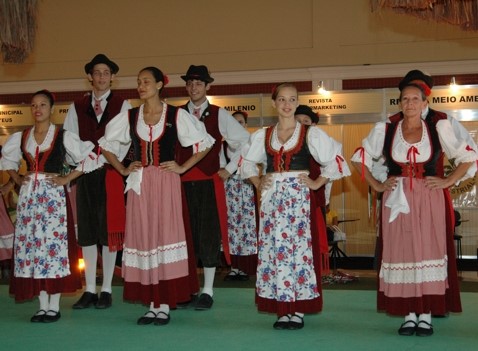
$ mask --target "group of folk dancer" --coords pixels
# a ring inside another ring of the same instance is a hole
[[[77,264],[80,245],[85,265],[85,289],[73,309],[112,307],[112,284],[117,252],[122,250],[123,300],[143,303],[149,308],[136,322],[140,325],[167,325],[175,308],[209,309],[213,306],[215,270],[225,261],[231,268],[225,280],[247,280],[251,274],[256,276],[255,302],[259,311],[276,314],[275,330],[304,328],[304,315],[322,311],[322,298],[320,254],[326,240],[325,211],[332,182],[351,174],[342,152],[342,145],[317,126],[318,116],[307,106],[299,105],[298,89],[291,83],[281,83],[274,87],[271,99],[277,114],[277,124],[248,133],[246,112],[237,111],[232,114],[208,101],[207,94],[214,80],[205,65],[191,65],[183,76],[189,100],[184,106],[172,106],[160,98],[169,78],[159,69],[152,66],[141,69],[137,77],[137,92],[143,104],[134,108],[110,87],[120,67],[104,54],[97,54],[84,68],[93,91],[70,105],[63,127],[51,123],[55,97],[48,89],[35,92],[30,103],[35,125],[10,136],[3,147],[0,168],[10,175],[9,183],[20,187],[15,229],[3,214],[0,236],[0,259],[11,259],[10,292],[18,302],[38,297],[40,309],[30,318],[33,323],[50,323],[60,320],[60,294],[82,289],[82,278]],[[426,336],[433,335],[431,316],[461,311],[452,233],[453,213],[448,188],[461,180],[475,176],[477,148],[467,131],[453,118],[428,107],[428,100],[434,79],[420,71],[412,70],[399,82],[401,112],[375,125],[351,158],[352,165],[376,192],[383,193],[378,240],[379,263],[378,310],[405,317],[398,334]],[[444,155],[455,161],[456,169],[445,177],[443,170]],[[96,276],[99,256],[102,261],[102,285],[98,295]],[[27,163],[27,174],[18,173],[22,159]],[[202,268],[204,280],[200,289],[198,267]]]

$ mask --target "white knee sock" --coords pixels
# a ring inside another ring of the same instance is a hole
[[[57,294],[50,295],[49,307],[48,310],[58,312],[60,308],[59,304],[60,302],[61,293],[57,293]]]
[[[205,293],[211,296],[213,296],[213,286],[215,275],[216,267],[204,267],[203,271],[204,273],[204,285],[201,293]]]
[[[282,322],[289,322],[291,318],[291,316],[289,313],[288,315],[280,316],[277,321]]]
[[[96,293],[96,279],[97,261],[98,253],[96,244],[90,246],[82,247],[82,251],[85,264],[85,274],[86,286],[85,291],[92,293]]]
[[[413,327],[417,321],[417,316],[414,312],[410,313],[406,316],[405,317],[404,327]],[[408,323],[409,322],[411,323]]]
[[[158,312],[162,312],[166,314],[167,315],[169,315],[170,309],[168,304],[160,304],[160,307]],[[157,317],[160,318],[167,319],[167,317],[163,314],[161,314]]]
[[[40,306],[40,310],[48,311],[49,307],[49,297],[45,290],[41,290],[38,297]]]
[[[117,253],[116,251],[110,252],[108,246],[103,246],[102,251],[103,274],[103,282],[101,290],[102,291],[110,293],[112,292],[112,282],[114,271]]]
[[[428,314],[420,314],[418,319],[420,323],[421,320],[422,321],[426,322],[431,325],[431,313],[426,313]],[[430,328],[430,326],[424,323],[423,323],[419,325],[421,326],[419,327],[426,328]]]
[[[151,302],[150,305],[149,311],[151,311],[155,313],[156,315],[160,310],[160,308],[155,308],[154,306],[154,302]]]
[[[297,322],[295,323],[299,323],[303,322],[304,313],[296,312],[290,317],[290,321]]]

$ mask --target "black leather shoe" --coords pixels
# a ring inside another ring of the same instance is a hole
[[[273,328],[277,330],[283,330],[288,329],[289,325],[290,317],[287,315],[277,318],[279,319],[273,324]],[[285,317],[288,317],[287,319],[283,318]],[[281,320],[282,319],[284,320]]]
[[[191,300],[186,302],[177,303],[176,306],[177,309],[185,309],[190,308],[195,306],[198,299],[198,295],[196,293],[195,295],[191,295]]]
[[[97,294],[92,293],[88,292],[84,292],[79,300],[73,305],[73,309],[84,309],[96,304],[98,300],[98,298]]]
[[[61,313],[58,311],[49,310],[43,317],[43,323],[50,323],[58,321],[61,317]]]
[[[137,324],[140,325],[148,325],[154,322],[156,317],[156,315],[154,312],[150,311],[149,311],[146,313],[141,317],[137,320]]]
[[[231,271],[224,277],[224,281],[248,281],[249,279],[249,275],[241,271],[239,272]]]
[[[398,334],[404,336],[409,336],[414,335],[417,328],[417,323],[413,321],[409,321],[402,323],[402,324],[398,331]]]
[[[98,300],[95,307],[97,309],[104,309],[108,308],[112,306],[112,294],[107,292],[101,292]]]
[[[238,275],[237,280],[240,281],[248,281],[249,279],[249,275],[245,274],[247,273],[242,272]]]
[[[202,293],[199,297],[197,301],[195,306],[195,310],[207,310],[211,308],[213,304],[213,298],[209,295],[205,293]]]
[[[425,321],[419,321],[416,330],[416,335],[419,336],[430,336],[434,333],[432,324],[429,323]],[[427,328],[421,327],[420,325],[425,325],[429,327]]]
[[[46,314],[46,311],[44,310],[40,310],[36,312],[35,315],[32,316],[30,320],[32,323],[36,323],[43,322],[43,319]]]
[[[304,322],[303,317],[295,314],[290,318],[290,320],[288,324],[288,328],[289,330],[293,330],[302,329],[304,326]]]
[[[154,324],[159,326],[166,325],[170,322],[170,315],[164,312],[160,311],[157,315],[155,319],[154,320]],[[159,318],[160,315],[165,316],[167,317],[165,318]]]

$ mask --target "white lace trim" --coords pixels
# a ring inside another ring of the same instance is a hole
[[[273,129],[272,137],[271,141],[271,145],[273,149],[278,150],[283,146],[286,151],[290,150],[294,148],[298,142],[299,137],[301,129],[301,124],[297,122],[293,133],[291,137],[283,144],[279,141],[278,133],[277,128],[277,124]]]
[[[37,143],[35,137],[34,139],[35,126],[33,126],[30,133],[28,137],[29,138],[28,142],[33,146],[33,150],[35,150],[38,145],[38,147],[40,152],[42,152],[50,148],[52,141],[53,141],[55,129],[55,125],[51,124],[50,124],[49,128],[45,137],[41,144]],[[34,152],[31,156],[35,156]]]
[[[159,247],[153,250],[147,251],[142,251],[129,248],[125,248],[123,252],[123,260],[126,266],[145,270],[157,268],[163,264],[170,264],[188,259],[186,241],[177,243]]]
[[[380,273],[380,278],[382,278],[386,284],[408,284],[412,283],[417,284],[428,282],[432,282],[445,281],[447,278],[447,258],[446,256],[442,259],[434,260],[430,260],[414,263],[399,263],[391,264],[382,262]]]
[[[12,249],[13,247],[13,245],[14,233],[0,236],[0,249]]]

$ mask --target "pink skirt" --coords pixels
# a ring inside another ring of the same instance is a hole
[[[10,259],[12,258],[13,243],[14,231],[14,227],[12,223],[2,197],[0,197],[0,261]]]
[[[188,252],[182,212],[181,189],[180,176],[174,173],[162,171],[157,167],[151,166],[143,169],[143,173],[140,196],[130,189],[128,193],[126,209],[126,221],[125,240],[123,252],[122,274],[124,279],[124,300],[139,301],[145,304],[154,302],[155,306],[162,304],[168,304],[173,308],[177,302],[186,299],[176,287],[176,280],[188,275]]]
[[[456,312],[462,310],[458,299],[453,308],[446,308],[451,285],[455,291],[456,281],[456,267],[453,243],[453,232],[448,229],[450,220],[448,215],[450,202],[443,189],[431,190],[426,187],[424,179],[413,179],[413,187],[411,191],[409,178],[404,178],[403,182],[405,194],[410,208],[410,213],[406,214],[401,213],[393,222],[389,223],[390,209],[384,205],[390,195],[390,191],[383,194],[382,207],[381,257],[379,277],[379,308],[391,314],[400,315],[405,315],[411,312],[422,313],[443,314],[449,310]],[[457,295],[456,291],[451,294]]]

